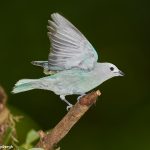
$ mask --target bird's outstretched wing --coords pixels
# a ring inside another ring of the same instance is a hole
[[[48,30],[48,35],[51,42],[50,54],[49,55],[48,62],[48,66],[50,70],[58,70],[56,71],[68,69],[75,68],[86,70],[91,70],[94,68],[96,61],[97,63],[98,56],[95,50],[88,40],[84,37],[84,36],[75,26],[62,16],[61,15],[57,13],[53,13],[51,16],[52,20],[48,20],[48,24],[49,24],[47,27],[49,31]]]

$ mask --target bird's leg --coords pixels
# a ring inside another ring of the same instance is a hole
[[[82,97],[86,95],[85,93],[81,94],[77,99],[78,102]]]
[[[67,112],[73,105],[67,101],[64,95],[60,95],[60,99],[66,103],[68,104],[66,105],[68,105],[66,109],[67,109]]]

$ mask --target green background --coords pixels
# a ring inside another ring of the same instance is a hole
[[[12,1],[1,1],[0,6],[0,83],[6,90],[9,96],[9,104],[23,111],[41,126],[42,129],[48,129],[53,128],[58,121],[66,114],[66,105],[52,92],[41,90],[35,90],[14,95],[10,93],[16,81],[23,78],[39,78],[43,76],[42,69],[34,67],[29,63],[33,60],[46,60],[48,55],[50,45],[47,36],[47,32],[46,25],[51,13],[58,12],[62,14],[72,22],[89,40],[93,45],[99,54],[99,61],[104,62],[111,62],[118,66],[127,76],[111,79],[97,88],[101,90],[102,94],[95,106],[92,107],[79,122],[63,140],[60,144],[61,148],[67,150],[92,150],[150,150],[150,87],[149,81],[150,73],[150,15],[149,2],[145,0],[138,1],[134,0],[118,1],[120,0],[100,0],[84,1],[78,0],[74,1],[60,0],[46,0],[40,1],[32,0],[14,0]],[[67,98],[74,104],[76,97],[71,96]]]

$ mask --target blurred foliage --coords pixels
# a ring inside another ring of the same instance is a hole
[[[15,95],[9,94],[13,86],[16,81],[22,78],[39,78],[44,76],[41,69],[34,67],[29,63],[33,60],[46,60],[49,50],[49,41],[47,37],[47,32],[46,25],[51,13],[58,12],[62,14],[72,22],[89,40],[93,45],[99,54],[99,61],[108,61],[117,65],[127,75],[122,78],[115,78],[108,81],[98,87],[101,91],[102,95],[96,105],[96,107],[93,107],[73,129],[70,133],[60,144],[62,149],[69,150],[83,149],[90,150],[92,149],[97,150],[134,150],[150,150],[150,121],[149,117],[150,113],[150,97],[149,92],[150,78],[150,63],[149,59],[150,53],[150,44],[149,40],[150,28],[150,12],[149,5],[150,1],[142,0],[131,0],[121,1],[117,0],[113,1],[109,0],[91,0],[81,1],[65,0],[61,1],[47,0],[42,1],[16,0],[13,1],[2,1],[0,7],[0,57],[1,55],[0,64],[1,71],[0,78],[0,82],[4,87],[9,95],[9,105],[19,109],[27,114],[31,119],[27,120],[21,125],[18,133],[20,137],[25,137],[27,130],[25,130],[26,126],[31,129],[35,129],[35,125],[34,120],[43,129],[51,129],[63,117],[66,112],[66,105],[60,101],[59,97],[49,91],[35,90]],[[77,97],[69,95],[68,99],[73,103]]]
[[[37,138],[37,134],[33,131],[37,130],[41,129],[40,128],[38,124],[32,119],[27,115],[18,109],[15,108],[11,106],[9,106],[9,108],[10,110],[13,115],[14,116],[21,115],[17,117],[13,117],[14,119],[16,118],[20,118],[19,120],[17,119],[17,121],[14,126],[15,126],[16,130],[17,137],[16,138],[20,141],[18,141],[19,143],[17,144],[22,145],[24,142],[24,144],[28,144],[32,143],[31,140],[31,135],[32,137],[34,133],[35,137],[36,138]]]
[[[39,129],[39,126],[32,120],[26,115],[20,111],[15,108],[11,107],[9,107],[12,114],[11,114],[9,118],[10,122],[10,124],[5,133],[3,139],[3,145],[13,145],[14,148],[20,150],[35,150],[31,148],[33,148],[37,142],[39,138],[39,135],[37,131],[35,131],[35,129]],[[14,114],[19,114],[23,116],[14,116]],[[43,150],[41,149],[36,149],[39,150]],[[20,145],[22,146],[19,146]]]
[[[11,143],[18,143],[19,142],[17,138],[16,137],[16,123],[20,120],[18,118],[20,117],[14,117],[14,116],[10,114],[9,119],[9,124],[6,131],[3,136],[3,144],[6,145],[10,144]]]
[[[34,148],[32,148],[36,145],[32,143],[36,141],[36,143],[39,138],[39,135],[36,131],[32,129],[33,130],[30,130],[27,134],[25,142],[19,147],[29,150],[28,149],[32,150],[30,149],[34,150]],[[39,150],[43,150],[41,149],[36,149]]]

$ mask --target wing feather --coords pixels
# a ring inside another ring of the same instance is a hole
[[[51,50],[49,55],[48,64],[50,70],[58,70],[63,70],[67,69],[76,68],[87,70],[90,70],[94,68],[95,64],[97,61],[98,57],[96,52],[92,46],[89,42],[84,36],[75,26],[62,16],[61,15],[57,13],[53,13],[51,16],[52,20],[48,20],[48,27],[47,25],[48,31],[48,36],[51,42]]]

